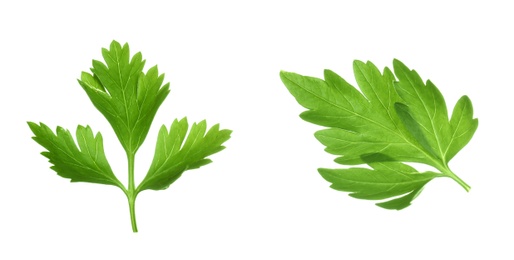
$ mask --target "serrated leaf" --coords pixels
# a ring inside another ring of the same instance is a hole
[[[394,63],[395,75],[386,67],[382,73],[370,62],[365,63],[358,61],[354,62],[354,73],[360,92],[346,81],[331,71],[325,69],[324,80],[282,71],[280,75],[283,82],[290,92],[302,106],[308,109],[300,115],[303,120],[329,128],[315,132],[315,137],[326,146],[326,152],[341,156],[334,160],[341,165],[370,164],[374,169],[361,168],[337,169],[318,169],[324,178],[332,182],[335,189],[352,192],[353,197],[365,199],[392,199],[386,202],[377,203],[378,206],[389,209],[401,209],[409,206],[411,202],[421,192],[423,185],[436,176],[451,177],[468,191],[470,187],[448,168],[448,161],[468,143],[477,127],[478,120],[473,118],[473,111],[470,100],[465,95],[456,105],[452,116],[449,121],[445,100],[442,95],[432,82],[424,83],[416,72],[410,70],[396,59]],[[407,174],[401,171],[408,166],[400,162],[411,162],[422,163],[436,168],[440,173]],[[386,165],[392,169],[378,168]]]
[[[105,64],[99,61],[93,61],[92,74],[83,71],[79,82],[88,95],[95,106],[105,117],[113,128],[124,149],[130,153],[135,153],[146,137],[156,112],[169,93],[169,83],[163,84],[165,74],[159,74],[157,66],[150,68],[147,73],[143,73],[144,62],[141,53],[136,53],[131,59],[128,43],[122,47],[118,42],[113,41],[108,49],[101,49]]]
[[[445,158],[448,163],[469,141],[470,141],[478,127],[478,119],[473,118],[473,109],[470,98],[466,96],[462,96],[458,101],[453,111],[450,121],[451,133],[452,135],[450,140],[451,140],[445,152]]]
[[[431,159],[427,159],[426,153],[405,130],[394,110],[394,104],[402,100],[395,91],[393,84],[394,77],[389,69],[385,69],[383,74],[370,62],[365,63],[355,60],[354,67],[356,78],[362,93],[331,71],[325,70],[325,80],[318,79],[287,72],[281,72],[281,78],[287,88],[300,104],[309,109],[301,114],[302,119],[315,124],[326,126],[331,128],[318,131],[315,135],[318,140],[326,146],[326,151],[333,154],[342,156],[335,160],[340,164],[353,165],[364,163],[362,159],[363,154],[382,153],[393,161],[416,162],[428,163]]]
[[[448,118],[448,113],[444,98],[435,85],[429,79],[425,84],[415,70],[411,70],[398,60],[394,60],[393,64],[398,80],[395,84],[397,91],[406,105],[398,106],[400,118],[408,128],[419,143],[426,143],[428,147],[427,151],[432,153],[443,164],[447,164],[455,155],[459,151],[468,143],[476,130],[478,125],[478,120],[473,118],[473,109],[470,101],[468,97],[464,96],[459,100],[454,109],[451,121]]]
[[[184,171],[198,168],[212,162],[207,157],[224,149],[225,147],[221,145],[230,138],[231,130],[220,130],[217,123],[206,132],[207,126],[206,121],[202,121],[198,124],[194,123],[191,128],[189,134],[187,134],[188,126],[187,119],[183,118],[181,121],[175,120],[168,131],[165,126],[162,126],[159,133],[154,158],[147,174],[145,178],[138,187],[138,192],[146,189],[159,190],[168,188],[175,180],[179,178]]]
[[[48,151],[41,153],[50,160],[48,161],[54,166],[50,167],[60,176],[69,179],[73,182],[86,182],[113,185],[121,188],[123,186],[113,173],[104,153],[102,136],[98,132],[95,137],[90,127],[78,126],[76,133],[78,147],[71,134],[68,130],[58,127],[55,134],[49,127],[42,123],[39,124],[28,122],[30,128],[35,135],[33,139]]]
[[[390,199],[397,196],[406,195],[400,199],[393,199],[387,202],[378,203],[386,208],[395,209],[401,209],[407,207],[415,196],[410,196],[420,191],[424,185],[434,178],[442,176],[439,174],[429,172],[420,174],[413,168],[407,165],[396,162],[385,162],[381,163],[370,163],[372,169],[355,167],[344,169],[328,169],[320,168],[319,172],[323,178],[332,183],[331,187],[337,190],[349,192],[352,197],[361,199],[376,200]]]
[[[411,202],[420,194],[423,189],[423,187],[421,187],[410,192],[405,195],[398,198],[383,202],[377,203],[375,204],[378,206],[387,209],[401,210],[411,205]]]
[[[164,74],[159,74],[157,66],[152,67],[145,74],[143,70],[144,64],[141,53],[137,53],[131,58],[128,44],[122,46],[114,40],[108,49],[101,49],[105,63],[93,60],[92,74],[84,71],[78,81],[89,97],[94,105],[108,120],[125,151],[128,164],[128,187],[122,185],[114,175],[105,157],[100,132],[95,138],[90,127],[79,126],[77,130],[78,148],[70,133],[59,126],[56,135],[44,124],[39,125],[28,122],[35,135],[34,139],[49,151],[41,153],[50,159],[53,168],[61,177],[70,178],[72,182],[79,181],[114,185],[122,189],[129,203],[130,218],[133,232],[138,232],[135,214],[135,203],[138,193],[145,189],[165,189],[186,170],[198,168],[212,162],[206,157],[223,149],[222,143],[229,139],[231,130],[219,130],[219,125],[215,125],[206,133],[206,121],[193,125],[186,140],[186,135],[188,127],[185,119],[173,123],[169,133],[164,126],[160,131],[154,161],[147,176],[136,190],[134,176],[136,152],[144,141],[159,107],[169,93],[169,83],[164,84]]]

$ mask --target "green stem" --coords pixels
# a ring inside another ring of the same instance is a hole
[[[136,220],[135,211],[135,197],[127,199],[129,200],[129,207],[131,220],[131,224],[133,232],[136,233],[138,232]]]
[[[445,175],[453,179],[454,180],[468,192],[469,192],[471,188],[465,181],[460,178],[447,167],[446,167],[443,172]]]
[[[130,214],[131,222],[132,229],[134,233],[138,232],[137,227],[135,212],[135,201],[137,194],[135,190],[134,177],[134,169],[135,153],[127,153],[128,165],[128,170],[129,176],[128,185],[127,198],[128,198]]]

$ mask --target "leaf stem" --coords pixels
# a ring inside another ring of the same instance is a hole
[[[447,167],[445,167],[444,171],[443,169],[443,174],[451,178],[455,181],[467,191],[465,192],[469,192],[471,188],[468,184],[454,173]]]
[[[132,229],[134,233],[138,232],[137,227],[135,212],[135,202],[137,194],[135,190],[134,177],[134,169],[135,153],[131,153],[129,152],[127,153],[128,165],[128,172],[129,176],[128,181],[128,189],[127,196],[129,204],[129,207],[131,222]]]
[[[135,211],[135,196],[133,197],[131,196],[132,198],[129,197],[128,202],[129,200],[129,207],[131,220],[131,224],[133,232],[136,233],[138,232],[136,220]]]

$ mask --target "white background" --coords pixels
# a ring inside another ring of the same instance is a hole
[[[483,1],[254,1],[181,1],[186,3],[147,1],[3,1],[0,5],[0,109],[1,113],[0,182],[0,259],[506,259],[514,259],[512,246],[514,239],[512,148],[512,103],[514,66],[513,11],[508,1]],[[312,135],[319,128],[301,120],[297,115],[303,111],[280,81],[279,70],[286,70],[321,78],[324,68],[330,68],[354,84],[352,65],[353,59],[370,60],[380,67],[390,66],[396,57],[438,86],[451,109],[460,96],[466,94],[471,98],[480,124],[474,138],[451,162],[452,169],[473,187],[468,194],[450,178],[431,181],[409,209],[390,211],[374,206],[373,202],[354,199],[331,189],[315,170],[319,167],[338,167]],[[129,43],[132,51],[141,51],[149,67],[157,63],[171,85],[171,93],[158,112],[147,139],[136,158],[137,181],[142,179],[152,158],[158,128],[186,115],[190,122],[206,119],[209,125],[217,123],[234,131],[226,150],[211,157],[215,162],[198,170],[187,172],[166,191],[144,191],[138,198],[136,208],[140,233],[131,233],[127,201],[120,190],[111,186],[70,182],[55,174],[41,155],[42,147],[33,142],[26,121],[43,122],[54,128],[58,125],[74,130],[77,124],[89,125],[104,136],[107,157],[120,179],[126,183],[126,162],[121,147],[107,122],[93,106],[76,81],[81,72],[89,69],[92,59],[101,59],[100,50],[114,39]]]

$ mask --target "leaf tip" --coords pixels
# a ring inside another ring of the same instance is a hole
[[[290,73],[284,70],[280,70],[279,75],[282,75],[280,76],[287,74],[288,73]]]
[[[366,63],[362,62],[364,61],[358,60],[357,59],[353,61],[353,66],[356,66],[363,65]]]
[[[281,70],[279,73],[279,75],[282,81],[285,81],[283,80],[287,79],[287,75],[291,72],[284,71],[286,70]]]
[[[26,122],[29,126],[30,127],[32,128],[33,126],[37,126],[37,124],[31,121],[28,121]]]

